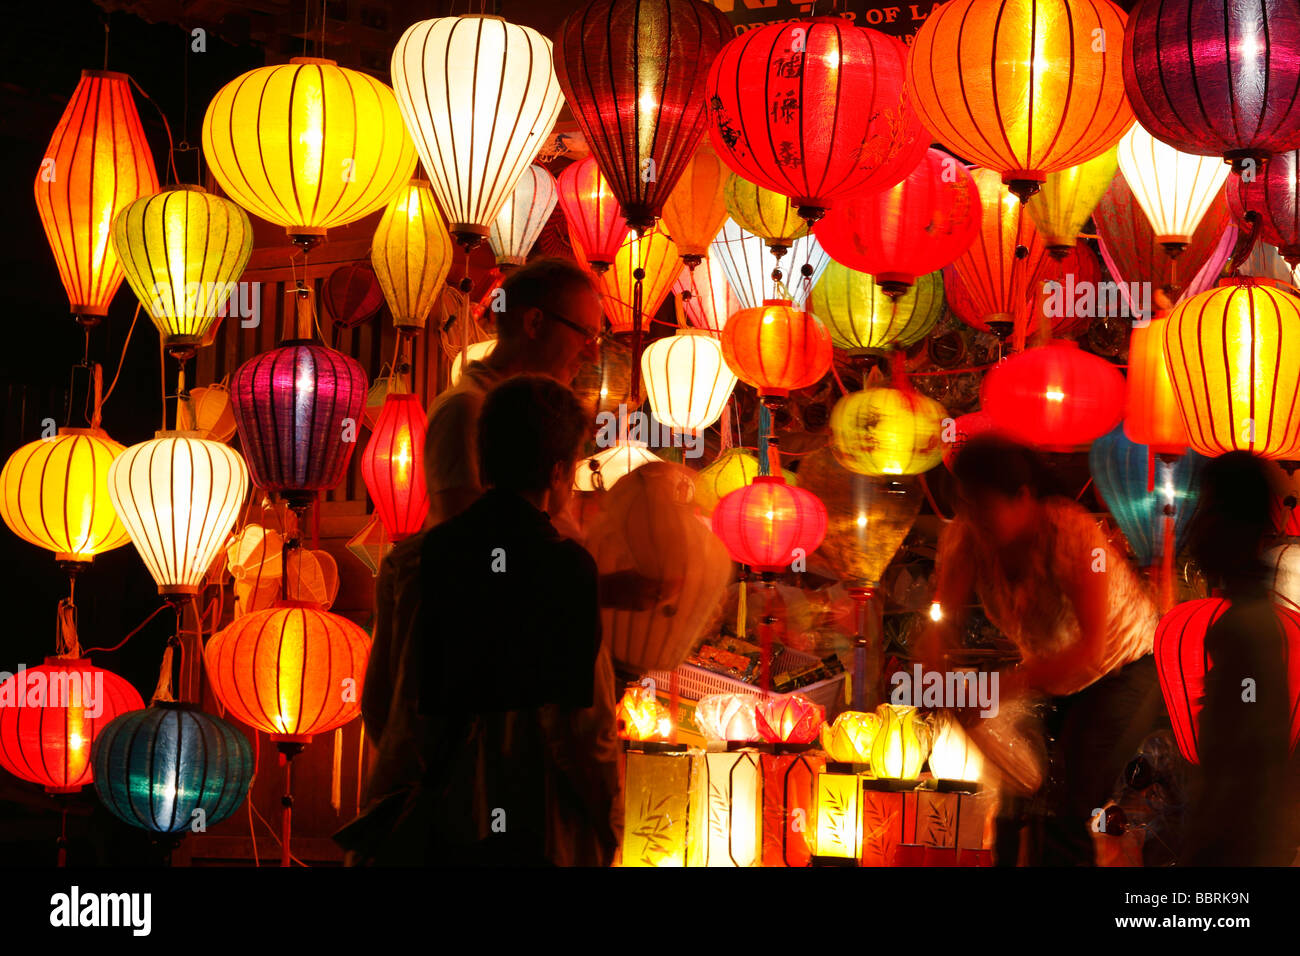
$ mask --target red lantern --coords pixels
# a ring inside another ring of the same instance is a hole
[[[1266,242],[1276,246],[1281,254],[1293,268],[1300,266],[1300,150],[1292,150],[1274,155],[1262,170],[1254,170],[1251,175],[1231,177],[1226,188],[1229,207],[1240,229],[1248,233],[1253,226],[1244,218],[1247,210],[1260,214],[1260,237]]]
[[[951,471],[953,460],[960,449],[970,440],[978,435],[997,431],[997,426],[991,415],[984,411],[978,410],[956,417],[949,426],[945,422],[945,429],[942,436],[945,446],[943,458],[944,463]]]
[[[1073,340],[1057,340],[1009,358],[989,371],[981,391],[981,404],[1000,432],[1024,444],[1049,450],[1073,451],[1112,429],[1122,419],[1125,403],[1125,383],[1122,374],[1106,360],[1081,350]]]
[[[832,259],[852,269],[873,275],[887,295],[901,295],[918,277],[946,266],[969,247],[981,228],[981,200],[978,188],[964,165],[950,155],[931,148],[901,183],[880,191],[852,197],[836,205],[815,228],[815,236]]]
[[[721,337],[724,359],[737,377],[758,389],[760,396],[771,399],[784,399],[790,392],[817,383],[830,368],[833,355],[833,348],[829,332],[813,314],[794,309],[789,299],[768,299],[761,308],[744,309],[734,314],[723,327]]]
[[[594,157],[589,156],[566,167],[557,178],[559,203],[568,224],[570,239],[576,250],[580,249],[593,270],[604,273],[614,261],[619,249],[627,237],[627,229],[620,216],[619,201],[602,174]]]
[[[1041,328],[1045,321],[1054,337],[1072,337],[1087,329],[1094,317],[1109,314],[1110,305],[1098,298],[1102,277],[1101,263],[1086,240],[1081,239],[1060,258],[1051,255],[1041,258],[1038,274],[1033,279],[1030,289],[1031,314],[1029,332]]]
[[[930,137],[912,108],[903,87],[907,49],[901,41],[834,16],[773,24],[748,30],[727,44],[714,61],[707,81],[711,140],[720,158],[745,179],[791,198],[801,217],[813,223],[839,198],[894,186],[916,167],[928,148]]]
[[[760,701],[756,708],[756,726],[763,740],[771,743],[808,744],[818,740],[824,720],[824,708],[797,693],[783,698],[770,698]]]
[[[781,572],[814,551],[822,543],[827,527],[827,513],[824,505],[815,495],[796,486],[788,485],[781,476],[756,476],[751,484],[729,493],[720,500],[712,515],[712,530],[721,538],[733,560],[760,572]]]
[[[419,531],[429,510],[423,460],[426,429],[426,413],[419,397],[413,394],[388,392],[361,460],[362,478],[375,504],[376,512],[392,540],[397,541]]]
[[[370,264],[350,263],[335,268],[326,279],[322,289],[322,299],[336,327],[353,328],[363,323],[373,316],[384,303],[383,291]]]

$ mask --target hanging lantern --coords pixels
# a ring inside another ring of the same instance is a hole
[[[918,779],[930,749],[930,728],[915,707],[883,703],[875,711],[881,722],[872,742],[871,765],[873,774],[879,778],[903,780]]]
[[[498,267],[511,267],[522,265],[556,206],[558,195],[555,178],[543,167],[533,164],[526,169],[490,226],[489,242],[495,255]]]
[[[482,360],[492,353],[497,341],[495,336],[482,341],[470,344],[464,351],[464,356],[466,364]],[[456,356],[453,357],[449,372],[449,383],[452,388],[458,384],[462,371],[462,354],[458,352]]]
[[[389,392],[372,434],[361,456],[361,474],[369,494],[374,501],[376,512],[394,542],[420,531],[429,509],[423,463],[427,416],[422,401],[414,394]]]
[[[720,500],[728,494],[752,483],[761,471],[757,456],[744,448],[730,448],[721,452],[715,461],[696,474],[694,499],[703,514],[710,515]],[[798,480],[794,472],[782,469],[781,474],[788,485],[798,485]]]
[[[631,369],[631,351],[627,344],[607,335],[599,344],[596,361],[582,365],[571,387],[583,407],[584,415],[595,422],[605,412],[618,415],[620,406],[627,406],[630,399]]]
[[[1081,350],[1072,340],[1054,339],[1046,345],[1014,356],[989,370],[981,391],[981,406],[992,418],[997,429],[1018,442],[1045,450],[1073,451],[1112,429],[1122,419],[1125,403],[1125,384],[1122,374],[1106,360]]]
[[[945,447],[943,459],[945,466],[951,470],[953,461],[958,451],[971,439],[978,435],[997,431],[996,424],[989,414],[981,410],[962,415],[953,420],[951,426],[946,426],[944,436]]]
[[[370,258],[377,279],[383,291],[397,330],[415,333],[424,328],[429,314],[450,270],[453,252],[452,244],[428,183],[416,178],[394,194],[381,217],[371,243]]]
[[[208,329],[222,313],[250,257],[253,246],[253,230],[245,212],[231,201],[208,194],[197,186],[179,186],[137,200],[127,205],[113,223],[113,244],[129,284],[162,335],[165,346],[193,349],[201,344]]]
[[[684,317],[694,327],[715,332],[721,331],[729,317],[743,307],[733,291],[722,268],[706,255],[694,269],[685,266],[671,289],[678,297]]]
[[[1040,261],[1039,268],[1030,285],[1030,317],[1026,332],[1038,332],[1044,329],[1057,338],[1072,337],[1086,330],[1095,317],[1107,317],[1122,310],[1118,294],[1113,297],[1114,309],[1105,296],[1101,263],[1085,239],[1079,240],[1075,247],[1063,256],[1044,256]]]
[[[596,276],[612,332],[631,332],[635,326],[634,303],[637,282],[635,271],[644,271],[641,290],[642,301],[641,312],[643,325],[648,325],[649,321],[666,299],[676,277],[679,265],[677,247],[660,225],[639,237],[633,232],[627,232],[610,268]],[[584,249],[579,255],[579,262],[584,264]]]
[[[275,607],[242,616],[214,635],[203,650],[206,670],[215,695],[235,718],[279,742],[302,742],[347,723],[358,715],[371,639],[363,629],[347,619],[304,602],[282,602]]]
[[[872,275],[887,295],[899,296],[920,277],[943,267],[967,250],[981,229],[981,193],[966,168],[952,156],[931,148],[901,183],[883,190],[851,198],[837,205],[817,226],[816,235],[831,258],[852,269]]]
[[[663,460],[649,450],[646,442],[620,438],[616,443],[579,463],[575,471],[574,490],[586,492],[611,490],[619,480],[644,465]]]
[[[188,403],[182,402],[178,407],[183,410],[179,413],[184,420],[182,428],[196,431],[200,438],[222,442],[227,442],[235,435],[237,428],[229,390],[222,384],[190,389]]]
[[[1178,455],[1186,451],[1189,441],[1164,355],[1164,338],[1167,315],[1156,315],[1146,325],[1134,324],[1130,339],[1127,380],[1128,396],[1124,432],[1132,442],[1149,446],[1157,455]]]
[[[602,273],[612,265],[628,234],[627,228],[621,220],[618,201],[592,155],[565,166],[557,180],[558,200],[566,221],[574,251],[582,257],[597,274]]]
[[[1300,9],[1286,0],[1169,0],[1137,5],[1128,21],[1123,42],[1122,77],[1128,100],[1139,121],[1160,140],[1186,153],[1221,156],[1240,168],[1258,172],[1270,155],[1300,146]]]
[[[788,296],[797,308],[803,308],[808,296],[831,260],[811,233],[792,241],[788,254],[790,270],[778,284],[772,273],[780,271],[781,260],[777,259],[761,237],[751,234],[729,218],[710,247],[710,256],[721,268],[742,308],[756,308],[768,299]]]
[[[942,405],[908,387],[879,386],[866,388],[843,396],[833,408],[830,421],[832,447],[837,458],[846,468],[867,475],[906,475],[919,474],[939,464],[943,454],[942,429],[948,414]]]
[[[1289,470],[1274,462],[1266,462],[1266,468],[1268,472],[1271,491],[1270,510],[1276,533],[1281,536],[1300,537],[1300,513],[1297,513],[1297,507],[1300,503],[1300,479],[1293,470]]]
[[[938,719],[928,757],[928,762],[931,773],[940,780],[976,783],[982,779],[984,760],[982,754],[957,721],[948,714]]]
[[[634,685],[625,690],[616,710],[616,729],[620,739],[640,742],[669,740],[673,730],[672,719],[667,709],[659,700],[652,687]]]
[[[755,743],[761,740],[757,723],[756,710],[761,698],[752,694],[737,693],[733,694],[714,694],[703,697],[696,703],[694,715],[695,724],[708,742],[728,744]]]
[[[814,222],[839,198],[893,186],[915,166],[928,147],[930,139],[904,90],[905,45],[895,38],[848,23],[837,15],[758,26],[729,41],[713,62],[707,82],[711,140],[723,161],[745,179],[787,196],[805,221]]]
[[[36,206],[73,314],[90,326],[106,315],[108,306],[122,283],[123,273],[114,244],[109,240],[116,216],[134,200],[157,192],[159,186],[153,159],[131,92],[128,75],[105,71],[82,71],[80,80],[53,133],[35,180]]]
[[[1218,196],[1228,175],[1228,168],[1216,158],[1182,152],[1158,140],[1139,124],[1134,124],[1120,140],[1117,153],[1120,170],[1155,232],[1156,239],[1171,257],[1175,257],[1186,247],[1209,207]]]
[[[889,296],[875,277],[831,261],[812,292],[809,309],[827,325],[834,346],[853,353],[882,351],[891,347],[906,348],[920,341],[929,334],[943,314],[944,292],[941,271],[916,277],[914,283],[900,296]]]
[[[60,429],[51,439],[41,439],[19,447],[0,470],[0,516],[15,534],[32,544],[54,552],[57,561],[88,562],[97,554],[125,545],[130,539],[109,499],[107,483],[108,467],[126,449],[99,429]]]
[[[705,139],[700,144],[663,207],[663,225],[674,241],[689,273],[707,257],[710,243],[721,228],[727,215],[722,186],[728,175],[726,167]]]
[[[781,572],[813,552],[821,543],[826,531],[827,516],[825,507],[814,495],[798,487],[788,485],[780,476],[760,475],[750,484],[729,494],[719,502],[712,515],[711,522],[714,533],[720,537],[734,560],[759,572]]]
[[[244,74],[222,87],[207,106],[202,129],[202,151],[215,179],[231,199],[259,217],[284,228],[294,242],[308,249],[323,238],[328,229],[356,221],[382,207],[412,174],[417,157],[391,89],[369,75],[339,66],[331,59],[299,57],[286,64],[262,67]]]
[[[735,173],[730,173],[726,178],[723,194],[726,215],[722,222],[728,217],[746,231],[761,238],[773,255],[779,258],[789,249],[793,242],[809,233],[808,224],[796,214],[787,196],[764,188]],[[719,230],[723,223],[719,221]]]
[[[697,434],[720,418],[738,380],[724,361],[722,347],[713,333],[697,329],[679,329],[674,336],[657,339],[646,348],[641,357],[642,374],[654,418],[673,429]]]
[[[322,287],[322,300],[335,326],[345,328],[355,328],[370,319],[384,303],[384,295],[372,268],[366,263],[349,263],[336,268],[329,274]]]
[[[756,724],[760,736],[765,742],[787,744],[810,744],[818,739],[824,722],[824,708],[800,695],[793,694],[782,698],[768,698],[759,702],[756,708]]]
[[[922,121],[943,145],[978,165],[996,172],[1015,194],[1025,199],[1038,189],[1049,173],[1081,164],[1111,148],[1132,122],[1119,66],[1125,15],[1111,0],[950,0],[927,17],[912,42],[907,62],[907,85]]]
[[[1247,233],[1253,227],[1244,216],[1249,210],[1260,215],[1260,238],[1265,242],[1276,246],[1293,269],[1300,265],[1300,150],[1290,150],[1273,155],[1262,170],[1252,170],[1251,174],[1231,177],[1226,191],[1228,203],[1238,228]]]
[[[830,336],[825,327],[812,313],[796,310],[788,299],[769,299],[759,308],[745,308],[731,317],[721,334],[723,354],[728,365],[738,378],[755,387],[764,399],[785,399],[791,391],[815,384],[830,368],[833,352]]]
[[[157,833],[181,833],[200,824],[205,828],[229,817],[243,802],[252,783],[254,763],[252,748],[244,734],[227,722],[189,705],[157,700],[150,707],[120,715],[101,731],[94,745],[94,781],[97,795],[110,812],[125,823]]]
[[[15,776],[42,786],[51,793],[73,793],[93,781],[92,746],[117,715],[144,707],[140,695],[128,681],[81,658],[49,657],[40,666],[20,669],[0,684],[0,765]],[[44,701],[38,706],[31,706],[31,700]]]
[[[1031,197],[1026,207],[1043,237],[1049,255],[1058,258],[1068,255],[1076,246],[1079,234],[1118,171],[1117,150],[1113,147],[1087,161],[1049,174],[1040,190]]]
[[[1210,458],[1234,450],[1246,450],[1266,458],[1289,458],[1300,441],[1300,412],[1296,403],[1300,387],[1300,300],[1284,292],[1245,278],[1214,288],[1185,301],[1172,311],[1165,326],[1164,352],[1192,449]]]

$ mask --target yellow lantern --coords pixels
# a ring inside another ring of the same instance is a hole
[[[723,199],[723,183],[728,175],[727,168],[705,138],[701,143],[664,205],[662,216],[667,232],[673,239],[683,260],[692,269],[707,257],[709,245],[722,227],[727,215]]]
[[[638,742],[668,741],[673,731],[672,719],[667,709],[659,700],[652,686],[634,685],[625,690],[616,711],[617,732],[621,739]]]
[[[766,246],[778,256],[783,255],[796,240],[808,234],[808,225],[797,213],[788,196],[767,190],[733,172],[727,179],[723,190],[726,212],[734,222],[750,233],[763,239]]]
[[[673,429],[696,434],[720,419],[738,379],[725,362],[718,336],[705,330],[681,328],[674,336],[657,339],[644,349],[641,359],[642,374],[652,411],[659,421]]]
[[[939,403],[907,387],[869,387],[842,397],[833,408],[830,423],[834,453],[846,468],[868,475],[908,475],[922,473],[942,461],[944,447],[941,436],[947,412]]]
[[[55,553],[57,561],[90,562],[95,555],[124,545],[130,540],[110,501],[106,479],[110,465],[126,449],[101,430],[62,428],[54,436],[23,445],[8,459],[0,473],[0,516],[12,531],[24,540]]]
[[[199,186],[179,186],[133,201],[118,215],[113,224],[113,242],[128,282],[163,337],[164,346],[191,349],[198,347],[230,297],[252,253],[253,230],[245,212],[233,202],[207,193]]]
[[[1074,249],[1079,233],[1113,180],[1118,168],[1117,150],[1113,147],[1084,163],[1048,174],[1040,191],[1031,197],[1026,208],[1043,237],[1048,253],[1058,259],[1064,259]]]
[[[630,229],[610,268],[596,276],[612,331],[629,333],[634,327],[633,299],[636,282],[634,272],[638,269],[644,270],[645,277],[642,284],[642,320],[644,329],[665,300],[677,276],[678,267],[678,248],[660,223],[639,237]],[[581,262],[584,254],[576,250]]]
[[[702,826],[706,795],[700,779],[703,775],[702,762],[698,754],[685,752],[645,752],[631,749],[626,755],[626,770],[624,790],[624,823],[622,843],[622,865],[626,867],[683,867],[697,864],[698,858],[691,860],[691,849],[697,852],[701,841],[693,839],[688,847],[688,835]]]
[[[1118,165],[1126,181],[1150,223],[1156,239],[1173,259],[1185,248],[1211,205],[1218,197],[1230,170],[1218,156],[1204,156],[1184,153],[1157,139],[1136,122],[1121,139],[1118,148]]]
[[[862,778],[867,771],[873,741],[879,730],[880,721],[876,714],[845,710],[832,723],[823,726],[821,736],[828,763],[817,775],[814,792],[815,814],[815,847],[817,856],[828,860],[855,861],[859,858],[863,831],[860,811]]]
[[[398,330],[414,333],[422,329],[451,267],[453,247],[428,182],[414,178],[390,200],[373,236],[371,247],[371,262]]]
[[[831,723],[823,725],[821,731],[822,748],[826,752],[828,759],[836,763],[853,764],[865,766],[870,764],[872,745],[881,725],[880,717],[874,713],[854,711],[844,711]]]
[[[813,289],[809,309],[827,325],[834,345],[852,354],[870,351],[878,351],[891,347],[906,348],[927,336],[943,314],[944,298],[941,271],[919,276],[903,295],[895,297],[888,296],[871,275],[854,270],[832,260]]]
[[[944,715],[938,719],[928,759],[931,773],[941,780],[974,783],[980,781],[983,771],[983,755],[958,722],[949,715]]]
[[[695,480],[695,501],[705,515],[711,514],[718,501],[731,492],[750,484],[759,473],[759,461],[755,454],[742,448],[731,448],[721,452],[715,461],[697,473]],[[788,485],[798,485],[798,479],[796,473],[781,468],[781,474]]]
[[[876,709],[881,725],[872,743],[871,764],[872,772],[877,778],[899,780],[915,780],[919,777],[930,748],[930,732],[928,724],[915,707],[884,703]]]
[[[203,153],[217,181],[234,201],[261,218],[284,227],[294,242],[308,249],[323,238],[328,229],[353,222],[382,207],[412,175],[417,157],[392,90],[367,74],[338,66],[333,60],[301,57],[284,64],[253,69],[222,87],[207,107],[202,130]]]

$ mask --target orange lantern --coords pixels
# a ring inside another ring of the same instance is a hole
[[[1164,339],[1167,313],[1150,318],[1149,325],[1134,326],[1131,332],[1127,380],[1128,404],[1124,427],[1125,434],[1132,442],[1150,446],[1156,454],[1178,455],[1187,450],[1189,440],[1164,355]]]
[[[731,317],[723,328],[721,336],[724,358],[737,377],[758,389],[764,399],[784,399],[790,392],[817,383],[830,368],[833,352],[830,334],[822,323],[811,313],[796,310],[789,299],[767,299],[761,308],[743,309]]]
[[[771,698],[761,701],[756,708],[756,723],[759,734],[765,742],[786,744],[810,744],[818,739],[824,720],[824,708],[797,693],[783,698]]]
[[[656,313],[665,300],[678,274],[678,247],[659,223],[639,238],[634,231],[627,231],[610,267],[596,276],[612,331],[617,332],[631,332],[635,326],[634,301],[637,281],[635,273],[639,270],[644,272],[641,291],[643,324]],[[579,260],[584,266],[588,265],[583,247],[574,245]],[[594,259],[588,266],[594,270]]]
[[[665,229],[676,244],[681,258],[693,269],[707,256],[709,244],[721,229],[727,215],[723,197],[723,184],[729,171],[707,141],[702,141],[664,205],[662,216]]]
[[[673,733],[672,719],[667,709],[659,700],[652,686],[638,686],[630,686],[623,694],[616,711],[617,732],[620,739],[639,742],[668,741]]]

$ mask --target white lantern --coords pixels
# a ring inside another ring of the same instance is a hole
[[[645,464],[663,460],[649,450],[646,443],[634,440],[622,440],[590,458],[578,463],[575,474],[574,490],[587,492],[611,489],[619,479]]]
[[[1300,545],[1292,544],[1284,544],[1268,551],[1265,558],[1271,572],[1273,589],[1282,600],[1280,603],[1294,607],[1300,604]]]
[[[463,352],[467,357],[467,363],[484,359],[493,351],[497,341],[495,336],[487,339],[469,344]],[[452,359],[449,376],[450,385],[454,387],[459,382],[462,371],[462,353],[458,352]]]
[[[517,266],[523,264],[559,200],[556,179],[545,169],[535,164],[528,167],[490,226],[489,241],[499,266]]]
[[[976,782],[981,780],[983,769],[983,755],[958,722],[950,716],[942,716],[936,722],[936,729],[928,759],[930,771],[938,779],[953,781]]]
[[[709,257],[705,257],[694,270],[683,266],[680,276],[673,286],[673,292],[678,296],[681,312],[692,326],[717,332],[723,328],[727,319],[742,307],[731,287],[721,266]]]
[[[1158,242],[1165,246],[1171,257],[1176,257],[1187,244],[1225,182],[1230,168],[1217,156],[1203,156],[1184,153],[1156,139],[1139,124],[1135,123],[1118,144],[1119,168],[1152,227]]]
[[[248,472],[242,456],[224,444],[195,437],[196,432],[158,432],[154,439],[128,447],[108,468],[108,493],[118,516],[163,595],[196,595],[203,579],[236,522],[248,488]]]
[[[780,258],[775,257],[764,239],[745,230],[732,219],[728,219],[710,247],[709,257],[719,263],[742,308],[758,308],[769,298],[791,298],[795,309],[802,310],[808,297],[830,260],[812,233],[791,241],[789,250]],[[778,267],[783,273],[782,283],[789,292],[789,296],[780,293],[771,274]],[[800,272],[805,264],[812,266],[812,273],[807,282]]]
[[[673,429],[695,434],[719,420],[738,380],[724,360],[720,343],[715,333],[697,329],[679,329],[674,336],[661,338],[651,343],[643,352],[641,362],[643,378],[652,410],[657,420]]]
[[[493,16],[469,15],[422,20],[408,27],[396,45],[391,62],[392,79],[400,110],[450,225],[451,234],[469,245],[488,236],[492,223],[552,129],[563,102],[553,66],[551,41],[536,31]]]

